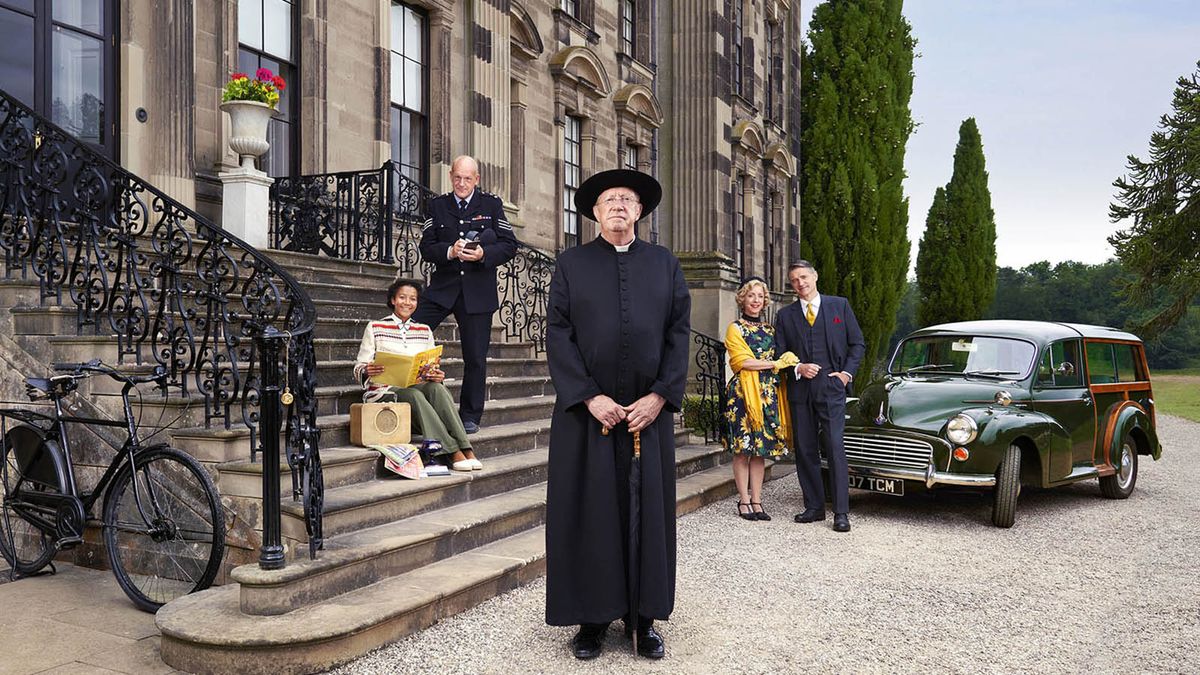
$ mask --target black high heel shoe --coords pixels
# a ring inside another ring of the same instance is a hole
[[[751,511],[756,520],[763,521],[770,521],[771,517],[762,509],[762,503],[751,502],[750,504],[753,508],[753,506],[759,506],[760,510],[758,511]]]
[[[737,513],[742,519],[754,521],[759,519],[756,513],[752,509],[751,503],[747,503],[737,502]],[[747,507],[748,511],[744,513],[740,510],[742,506]]]

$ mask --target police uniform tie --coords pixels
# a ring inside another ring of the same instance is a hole
[[[809,325],[812,326],[815,324],[816,314],[814,308],[814,304],[811,302],[807,304],[806,319]]]
[[[464,211],[467,207],[468,203],[466,199],[460,199],[458,202],[459,207],[460,211]]]

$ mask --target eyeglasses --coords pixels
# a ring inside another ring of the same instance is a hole
[[[611,206],[619,203],[626,206],[639,203],[639,199],[633,196],[622,195],[618,196],[611,196],[599,201],[606,206]]]

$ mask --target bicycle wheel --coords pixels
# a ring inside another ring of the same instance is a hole
[[[64,489],[53,470],[45,470],[48,463],[47,450],[41,436],[36,430],[24,425],[13,427],[7,432],[0,447],[5,467],[0,470],[0,480],[5,480],[5,485],[0,487],[0,553],[18,575],[27,576],[36,573],[50,562],[57,549],[54,539],[22,517],[22,513],[35,514],[54,524],[56,516],[54,507],[38,500],[39,494],[59,495]]]
[[[217,492],[208,474],[193,458],[174,448],[162,446],[141,451],[134,457],[135,473],[127,463],[120,471],[105,497],[103,521],[104,539],[113,571],[121,588],[141,610],[153,612],[169,601],[211,585],[219,569],[223,554],[225,531],[223,513]]]

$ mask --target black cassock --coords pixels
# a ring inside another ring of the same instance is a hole
[[[681,409],[688,367],[690,297],[679,262],[668,249],[635,239],[627,252],[620,253],[602,238],[560,253],[550,289],[546,352],[557,397],[550,438],[546,528],[547,554],[547,624],[603,623],[625,616],[628,607],[627,564],[629,493],[629,471],[632,455],[632,436],[623,422],[606,437],[583,401],[602,392],[623,406],[653,391],[667,401],[657,420],[641,432],[641,554],[640,615],[653,619],[668,619],[674,604],[676,549],[675,520],[675,464],[673,414]]]

